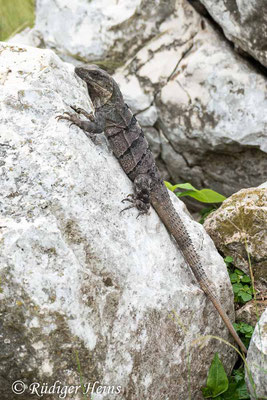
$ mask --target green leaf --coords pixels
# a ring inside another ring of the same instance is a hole
[[[175,190],[173,185],[167,181],[164,181],[165,186],[170,190],[173,192]]]
[[[241,281],[245,283],[250,282],[251,282],[251,279],[246,275],[244,275],[241,279]]]
[[[251,294],[252,294],[252,288],[250,286],[246,285],[244,285],[243,288],[244,292]]]
[[[253,332],[253,327],[247,324],[243,324],[245,325],[243,328],[243,329],[245,333],[249,333]]]
[[[175,187],[175,189],[180,188],[180,189],[184,189],[192,191],[199,191],[189,183],[184,183],[182,184],[177,184],[173,187]]]
[[[219,203],[223,202],[226,198],[226,197],[210,189],[206,189],[198,190],[193,186],[189,183],[184,183],[173,185],[167,181],[164,181],[165,184],[167,188],[173,192],[177,189],[185,189],[185,191],[177,193],[175,194],[179,197],[188,196],[192,197],[201,202],[206,203]]]
[[[234,272],[239,275],[243,276],[244,274],[244,272],[236,268],[235,268]]]
[[[229,385],[228,390],[221,395],[221,399],[224,400],[239,400],[239,396],[237,390],[237,385],[239,385],[235,382],[233,383],[229,383]]]
[[[248,346],[254,330],[254,327],[250,325],[243,322],[239,322],[241,323],[234,323],[233,325],[235,329],[239,334],[244,344],[248,347]],[[236,376],[235,379],[237,382]]]
[[[225,392],[220,396],[221,400],[241,400],[250,399],[250,396],[247,390],[246,384],[244,379],[244,375],[238,380],[231,378],[230,378],[232,382],[229,383],[229,386],[227,391]],[[218,398],[215,399],[218,400]]]
[[[199,223],[203,224],[205,220],[209,214],[217,209],[214,205],[206,207],[205,207],[200,210],[199,213],[201,216],[200,221],[199,219]]]
[[[233,290],[235,294],[238,293],[239,293],[239,291],[243,289],[243,285],[240,283],[237,283],[233,284]]]
[[[207,387],[202,387],[202,389],[201,387],[202,393],[204,397],[204,398],[208,398],[213,397],[212,394],[213,394],[211,389]]]
[[[235,283],[239,281],[238,276],[236,273],[232,273],[234,274],[230,274],[230,279],[231,283]]]
[[[204,397],[210,397],[214,398],[225,392],[228,388],[228,379],[223,366],[220,360],[217,351],[210,365],[206,386],[205,388],[202,388],[202,392]]]
[[[198,191],[191,190],[187,190],[183,192],[178,192],[175,194],[179,197],[183,197],[186,196],[195,197],[192,195],[198,193]]]
[[[225,263],[232,263],[233,262],[233,258],[230,256],[226,256],[224,259]]]
[[[242,299],[245,303],[246,302],[252,299],[252,296],[248,293],[247,293],[242,290],[237,294],[242,298]]]
[[[238,398],[239,400],[250,399],[250,396],[248,392],[246,384],[244,378],[242,381],[238,382],[237,388],[236,389],[239,397]]]
[[[189,189],[190,193],[192,191],[198,191],[197,189],[193,187],[190,183],[186,183],[173,185],[167,181],[164,181],[166,187],[173,192],[175,190],[179,188],[182,189],[186,189],[188,191]]]
[[[240,368],[236,370],[233,370],[233,377],[234,381],[239,382],[243,380],[244,381],[245,372],[244,371],[244,367],[240,366],[242,367],[238,367]]]
[[[219,203],[223,202],[226,198],[226,197],[210,189],[204,189],[200,190],[189,190],[185,192],[179,193],[179,197],[181,197],[186,196],[186,195],[196,199],[197,200],[204,203]]]
[[[238,331],[240,330],[240,324],[239,324],[235,322],[234,321],[233,326],[237,332]]]

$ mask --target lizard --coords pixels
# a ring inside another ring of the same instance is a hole
[[[65,112],[56,118],[69,121],[83,130],[88,137],[93,138],[98,134],[104,132],[113,153],[118,160],[122,168],[133,183],[134,192],[121,201],[127,201],[132,203],[122,211],[135,207],[139,212],[137,217],[142,214],[147,214],[151,204],[169,232],[175,239],[187,263],[190,267],[201,288],[214,305],[234,339],[244,353],[248,351],[237,334],[230,320],[213,289],[201,263],[200,257],[194,246],[186,227],[173,205],[167,189],[161,177],[153,155],[144,136],[144,133],[136,118],[124,100],[118,84],[107,72],[97,66],[91,65],[75,67],[75,74],[85,82],[94,108],[94,113],[88,113],[84,109],[71,106],[73,112]],[[81,119],[79,115],[83,115],[86,119]]]

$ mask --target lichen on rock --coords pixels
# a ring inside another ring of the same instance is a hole
[[[250,259],[256,287],[266,292],[267,278],[267,238],[266,234],[267,218],[267,189],[264,187],[243,189],[233,195],[224,201],[220,208],[208,216],[204,224],[205,228],[214,241],[217,248],[226,256],[232,256],[235,266],[243,270],[250,276],[249,260]]]

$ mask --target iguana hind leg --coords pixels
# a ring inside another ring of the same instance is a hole
[[[139,174],[134,180],[134,194],[129,194],[126,198],[121,201],[123,202],[127,201],[133,204],[129,206],[122,210],[120,211],[122,212],[131,208],[135,207],[137,208],[139,212],[137,216],[137,219],[140,215],[147,214],[150,208],[150,201],[151,181],[151,177],[147,174]]]

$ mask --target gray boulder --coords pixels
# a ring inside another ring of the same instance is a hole
[[[175,8],[175,0],[166,1],[158,0],[156,8],[153,0],[124,0],[123,2],[106,0],[82,0],[70,2],[65,0],[39,0],[36,4],[36,16],[34,28],[21,33],[12,38],[11,43],[24,43],[54,49],[62,58],[86,62],[99,60],[112,70],[122,64],[149,40],[158,34],[158,27],[171,15]]]
[[[256,289],[264,295],[267,289],[267,266],[266,262],[267,248],[266,225],[267,227],[267,188],[261,187],[255,188],[243,189],[233,195],[224,201],[220,208],[209,215],[205,221],[204,226],[207,231],[215,243],[217,248],[226,256],[231,256],[234,261],[234,265],[241,269],[250,275],[249,259],[251,262],[251,266],[254,276]],[[248,260],[248,252],[250,256]]]
[[[267,68],[267,49],[266,45],[267,39],[267,4],[265,0],[255,0],[251,1],[241,0],[215,0],[200,0],[214,19],[222,28],[226,37],[234,43],[236,47],[245,51],[265,66]]]
[[[267,399],[267,309],[266,309],[255,328],[249,347],[246,361],[249,369],[249,373],[246,369],[246,382],[250,392],[251,399]]]
[[[207,340],[201,349],[197,340],[205,335],[216,335],[231,341],[227,330],[213,306],[200,289],[184,259],[154,211],[142,218],[136,219],[136,209],[119,215],[122,206],[119,201],[132,191],[132,185],[107,147],[104,139],[100,137],[98,145],[93,144],[81,130],[55,118],[73,104],[90,110],[90,103],[85,86],[73,73],[73,66],[62,62],[52,51],[2,44],[0,72],[2,76],[0,142],[0,193],[1,215],[0,227],[1,325],[0,358],[1,400],[18,398],[11,393],[12,382],[20,380],[12,389],[23,392],[19,398],[25,400],[38,395],[38,387],[31,386],[36,382],[50,390],[47,400],[56,399],[53,390],[65,390],[62,385],[68,385],[70,398],[82,399],[80,380],[81,375],[91,399],[187,399],[190,384],[192,398],[202,400],[200,389],[205,382],[209,366],[215,352],[219,352],[229,372],[234,362],[235,356],[230,348],[218,340]],[[187,227],[207,273],[230,316],[234,317],[232,290],[224,263],[202,226],[192,220],[179,200],[172,195],[173,203]]]
[[[129,104],[138,112],[155,105],[158,111],[158,118],[154,126],[160,132],[161,144],[161,151],[158,159],[168,176],[175,182],[190,182],[197,187],[208,187],[228,196],[244,187],[254,187],[266,180],[267,170],[267,154],[266,78],[254,70],[241,58],[232,49],[205,19],[200,17],[188,3],[180,0],[175,12],[161,27],[161,35],[157,36],[147,44],[123,67],[118,70],[115,75]],[[151,135],[147,138],[153,143]],[[155,135],[156,143],[159,135]]]
[[[119,82],[129,105],[133,108],[144,127],[164,178],[177,183],[188,181],[198,188],[208,187],[228,196],[242,188],[257,186],[267,178],[267,151],[266,78],[244,61],[225,40],[186,0],[158,1],[156,8],[153,1],[127,0],[120,2],[82,0],[75,2],[39,0],[36,7],[36,23],[34,29],[12,39],[12,43],[30,43],[55,49],[62,58],[78,62],[98,61],[111,71],[116,70],[116,78]],[[249,14],[254,7],[242,6],[239,0],[241,9]],[[211,2],[218,8],[222,1]],[[229,12],[222,14],[230,16]]]

